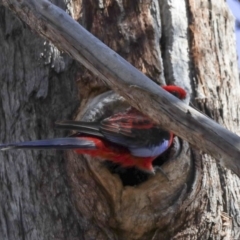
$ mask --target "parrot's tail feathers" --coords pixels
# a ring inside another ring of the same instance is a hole
[[[0,144],[0,150],[2,151],[6,151],[12,149],[58,149],[62,150],[67,149],[96,149],[96,146],[94,142],[90,140],[85,139],[68,137],[69,138],[59,138],[44,140],[39,140],[31,141],[16,143],[4,144]]]
[[[87,122],[75,121],[67,120],[69,121],[64,121],[55,123],[56,128],[63,129],[75,130],[80,132],[81,133],[91,135],[91,136],[104,137],[102,133],[99,130],[99,123],[91,122]]]

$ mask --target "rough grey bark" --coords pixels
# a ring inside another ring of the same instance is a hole
[[[162,175],[158,174],[139,186],[123,186],[118,176],[114,175],[93,159],[80,158],[69,151],[65,156],[56,152],[37,151],[1,153],[1,229],[1,239],[168,239],[198,239],[239,238],[239,226],[238,222],[239,210],[239,179],[229,171],[218,167],[213,159],[196,151],[187,150],[188,146],[184,142],[185,150],[176,162],[170,162],[163,167],[169,174],[171,181],[166,181]],[[232,41],[233,37],[232,19],[223,1],[191,1],[187,2],[149,1],[129,1],[121,2],[113,0],[100,2],[92,1],[69,2],[67,8],[61,1],[55,2],[65,8],[90,31],[151,78],[161,83],[176,83],[187,88],[193,87],[193,99],[196,103],[219,121],[222,113],[222,122],[233,131],[239,128],[237,110],[239,98],[228,93],[234,89],[239,90],[235,50],[223,40],[228,35],[228,41]],[[55,120],[67,118],[78,118],[82,116],[82,110],[90,98],[106,89],[102,83],[63,54],[59,54],[55,47],[31,34],[28,28],[13,17],[6,9],[2,8],[1,34],[2,58],[1,79],[2,83],[1,94],[1,142],[51,137],[56,134],[50,127]],[[189,182],[189,174],[193,174],[190,158],[195,162],[194,178]],[[222,84],[215,89],[216,79]],[[191,32],[187,32],[188,20]],[[202,98],[201,90],[208,98]],[[79,107],[78,95],[82,96]],[[180,81],[183,75],[186,82]]]
[[[0,136],[1,142],[20,141],[31,139],[53,137],[58,133],[52,128],[54,121],[65,118],[70,118],[79,104],[79,99],[75,79],[79,66],[65,54],[62,54],[50,43],[32,33],[27,26],[1,5],[0,12],[0,61],[1,65],[0,76]],[[8,154],[0,153],[0,170],[1,174],[0,185],[0,239],[81,239],[82,227],[77,220],[76,212],[70,201],[70,192],[66,174],[63,153],[51,151],[18,151]]]

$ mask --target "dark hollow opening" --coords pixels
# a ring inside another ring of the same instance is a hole
[[[104,164],[112,174],[118,174],[123,184],[123,186],[135,186],[140,184],[146,181],[152,176],[151,174],[140,170],[134,167],[128,168],[121,167],[119,164],[114,163],[110,161],[105,161]],[[172,147],[170,147],[167,151],[162,154],[153,161],[153,165],[154,167],[158,166],[162,166],[169,158],[169,156],[171,152]]]

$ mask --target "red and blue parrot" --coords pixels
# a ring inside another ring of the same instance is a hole
[[[134,167],[147,172],[154,172],[152,161],[164,152],[171,146],[173,139],[173,133],[162,129],[149,118],[137,110],[131,107],[128,108],[128,109],[122,112],[113,114],[96,122],[76,121],[63,121],[55,124],[57,128],[73,130],[77,130],[77,133],[65,138],[58,138],[43,140],[39,140],[16,143],[0,144],[0,150],[19,149],[72,149],[79,154],[85,154],[96,157],[116,163],[124,167]],[[186,91],[178,86],[162,86],[165,90],[182,100],[186,98]]]

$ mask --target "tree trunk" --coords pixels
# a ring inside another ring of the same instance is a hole
[[[173,161],[167,161],[162,167],[169,177],[169,181],[160,173],[150,177],[133,170],[126,180],[121,172],[115,172],[95,159],[85,158],[70,151],[66,153],[48,150],[0,152],[1,186],[0,203],[0,239],[170,239],[240,239],[239,220],[239,178],[228,170],[217,165],[214,159],[189,147],[187,143],[182,142],[183,149],[179,157]],[[171,2],[166,0],[126,1],[68,1],[54,0],[55,4],[64,9],[88,30],[144,73],[159,84],[176,84],[186,89],[196,107],[232,131],[239,134],[239,84],[233,25],[233,18],[223,0],[199,1],[190,0],[186,1],[180,0]],[[67,55],[61,52],[52,44],[34,34],[5,7],[0,7],[1,84],[0,101],[0,142],[10,142],[66,136],[67,132],[58,132],[53,129],[53,122],[63,119],[91,119],[85,107],[93,97],[107,90],[103,82]],[[132,181],[132,178],[141,178],[141,181]]]

